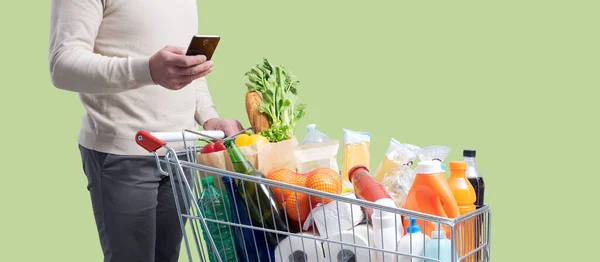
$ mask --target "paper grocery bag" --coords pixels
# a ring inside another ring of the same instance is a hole
[[[291,139],[274,143],[261,143],[256,145],[258,157],[257,156],[258,170],[266,175],[272,172],[282,169],[288,169],[296,172],[296,162],[295,151],[298,144],[296,137],[292,137]]]
[[[258,169],[257,160],[257,152],[255,144],[250,146],[243,146],[239,147],[239,148],[246,158],[255,169]],[[229,171],[235,172],[231,160],[228,155],[227,151],[224,151],[227,156],[226,159],[226,169]]]
[[[203,153],[198,153],[197,158],[198,164],[212,167],[225,170],[229,170],[227,166],[227,162],[231,163],[228,155],[226,150],[217,152],[201,154]],[[223,186],[222,179],[220,175],[209,172],[199,171],[199,179],[203,178],[207,176],[212,176],[214,180],[214,185],[221,190],[226,190]],[[201,183],[198,181],[199,185]]]

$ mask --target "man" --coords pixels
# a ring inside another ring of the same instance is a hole
[[[202,56],[185,56],[186,47],[194,34],[198,33],[196,0],[51,0],[49,64],[52,82],[57,88],[77,92],[86,111],[78,138],[84,171],[86,175],[94,214],[105,261],[153,262],[178,260],[182,237],[169,178],[160,174],[153,158],[134,141],[135,133],[143,129],[151,132],[180,131],[186,128],[197,129],[197,123],[207,130],[222,130],[228,136],[242,129],[239,121],[220,118],[212,101],[205,77],[213,70],[213,63]],[[170,146],[181,147],[181,143],[175,143]]]

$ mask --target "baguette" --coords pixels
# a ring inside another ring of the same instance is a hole
[[[262,113],[258,109],[262,99],[258,93],[254,91],[250,92],[247,92],[246,97],[246,109],[249,121],[254,133],[257,134],[261,132],[270,128],[269,120],[266,114]]]

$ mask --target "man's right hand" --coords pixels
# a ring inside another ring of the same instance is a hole
[[[195,80],[205,76],[212,72],[213,62],[211,61],[206,61],[206,57],[203,55],[191,56],[185,56],[186,49],[182,47],[172,46],[167,46],[155,54],[149,59],[150,71],[153,81],[157,84],[172,90],[178,90],[183,88]]]

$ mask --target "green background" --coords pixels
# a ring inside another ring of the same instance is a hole
[[[594,1],[277,1],[251,1],[199,1],[200,33],[222,35],[222,40],[214,58],[215,70],[209,77],[211,92],[222,117],[237,118],[246,126],[244,72],[265,57],[290,69],[301,81],[300,97],[308,106],[306,117],[298,124],[297,135],[302,138],[307,123],[316,123],[319,129],[335,139],[342,139],[342,127],[373,133],[371,166],[377,166],[391,138],[417,145],[445,145],[453,148],[447,160],[459,160],[465,147],[478,150],[478,165],[486,180],[486,201],[492,208],[492,261],[573,261],[595,254],[598,230],[594,223],[598,196],[598,101],[600,49],[598,3]],[[101,252],[76,141],[83,109],[76,94],[55,89],[49,80],[48,59],[49,1],[2,0],[0,4],[0,32],[1,118],[0,261],[101,261]]]

